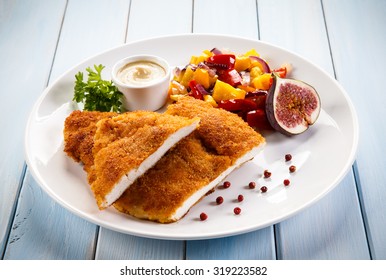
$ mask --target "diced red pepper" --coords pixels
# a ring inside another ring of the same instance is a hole
[[[207,59],[205,63],[210,67],[214,68],[218,70],[226,70],[233,69],[235,64],[236,59],[235,55],[231,54],[216,54],[218,55],[214,55],[208,58]]]
[[[261,109],[256,109],[258,110],[255,110],[248,112],[246,116],[246,120],[249,125],[249,126],[254,127],[258,129],[264,129],[262,130],[268,129],[272,129],[271,125],[270,125],[266,115],[265,110]]]
[[[251,100],[247,99],[232,99],[228,100],[222,100],[218,102],[218,107],[224,109],[228,111],[234,112],[239,111],[249,111],[257,109],[257,106],[255,102]]]
[[[253,90],[255,91],[251,91],[247,92],[246,96],[244,97],[248,98],[252,98],[258,96],[266,96],[268,93],[268,91],[264,90]]]
[[[219,71],[218,75],[218,79],[229,84],[234,87],[236,87],[241,84],[242,80],[242,78],[238,72],[234,69],[227,69],[229,70]]]
[[[265,109],[267,93],[267,91],[259,90],[256,91],[247,93],[245,99],[253,101],[256,105],[256,109]]]
[[[189,83],[190,90],[189,95],[197,99],[203,100],[204,99],[203,96],[208,93],[202,85],[198,84],[195,80],[191,80]]]
[[[286,67],[283,67],[276,69],[271,72],[274,72],[279,75],[280,78],[285,78],[287,74],[287,69]]]

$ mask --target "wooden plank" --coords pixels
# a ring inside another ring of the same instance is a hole
[[[101,229],[95,258],[98,259],[120,260],[124,259],[135,260],[180,260],[184,258],[185,245],[183,241],[161,240],[147,238],[143,238],[124,234],[105,229]]]
[[[320,1],[316,0],[309,1],[305,0],[286,1],[284,0],[258,0],[258,8],[260,32],[260,39],[277,45],[299,54],[322,68],[333,75],[333,68],[329,53],[328,39],[326,35],[321,6]]]
[[[117,0],[113,2],[106,0],[86,0],[78,1],[70,0],[68,6],[63,28],[60,35],[60,39],[55,57],[55,62],[50,77],[50,81],[54,81],[57,77],[73,66],[92,56],[124,43],[126,34],[127,22],[130,6],[130,1],[126,0]]]
[[[23,149],[23,139],[26,121],[32,104],[46,86],[47,76],[49,72],[65,7],[65,1],[51,1],[37,0],[17,4],[13,1],[3,1],[0,5],[0,60],[2,65],[0,69],[0,82],[2,86],[0,93],[0,126],[1,130],[0,145],[0,201],[0,256],[3,255],[12,221],[18,194],[25,167]]]
[[[94,257],[97,227],[79,218],[65,210],[55,203],[48,196],[41,194],[40,186],[31,178],[31,174],[27,171],[25,183],[22,189],[17,211],[6,252],[5,257],[15,259],[89,259]],[[116,1],[113,6],[109,0],[92,1],[92,7],[90,1],[70,1],[68,5],[51,75],[51,81],[63,72],[84,58],[123,42],[126,29],[127,15],[130,3],[126,1]],[[32,14],[36,21],[42,21],[53,7],[45,6],[41,14]],[[33,68],[35,73],[44,72],[46,81],[49,72],[39,67],[40,62],[35,62]],[[42,47],[36,35],[27,47]],[[56,30],[56,36],[59,36],[60,24]],[[27,250],[23,248],[35,248],[35,250]],[[97,37],[94,30],[98,30]],[[25,19],[19,18],[20,22]],[[61,16],[59,22],[63,21]],[[41,248],[48,248],[46,251]],[[42,223],[37,221],[47,221]],[[35,97],[41,93],[41,90]]]
[[[353,181],[352,174],[349,174],[340,185],[329,194],[329,196],[323,199],[310,208],[292,218],[277,225],[276,232],[278,259],[370,259],[365,233],[360,211],[358,199]]]
[[[194,21],[193,31],[196,33],[211,33],[224,34],[258,39],[259,35],[258,31],[256,7],[256,1],[243,0],[241,1],[222,1],[214,0],[208,1],[196,0],[194,3]],[[273,231],[273,227],[267,227],[267,228],[257,231],[241,235],[225,238],[196,241],[188,241],[186,251],[186,259],[275,259],[275,247]],[[214,46],[208,46],[209,49]],[[225,46],[216,46],[220,48]]]
[[[386,34],[385,30],[386,24],[386,2],[377,0],[365,1],[333,1],[327,0],[323,2],[326,19],[327,28],[331,44],[332,54],[338,79],[346,89],[352,99],[358,113],[361,134],[355,167],[366,225],[372,259],[386,259],[386,193],[385,189],[386,175],[386,163],[384,155],[386,154],[385,139],[386,123],[382,120],[386,118],[385,108],[386,98],[383,81],[386,56],[384,49],[386,42]]]
[[[280,224],[276,229],[278,244],[278,259],[300,259],[304,258],[315,259],[368,259],[369,257],[366,238],[352,172],[350,172],[338,187],[336,191],[329,194],[315,206],[298,215]],[[272,1],[263,0],[258,2],[261,39],[265,40],[298,53],[323,68],[333,76],[334,75],[332,61],[330,56],[328,40],[324,23],[322,7],[319,0],[309,1],[305,0],[289,1],[280,0]],[[335,229],[333,236],[328,230]],[[339,225],[344,225],[343,230],[339,230]]]
[[[193,31],[195,33],[211,33],[231,35],[250,38],[254,39],[258,39],[258,32],[257,11],[256,0],[241,0],[237,1],[231,0],[194,0],[194,17],[193,24],[194,22]]]
[[[184,33],[190,33],[192,24],[192,0],[182,0],[178,1],[174,0],[165,0],[161,1],[155,0],[132,0],[130,12],[129,23],[127,33],[127,42],[153,37],[165,36],[168,35]]]
[[[169,0],[165,1],[149,0],[132,0],[129,21],[127,31],[127,42],[148,38],[180,33],[189,33],[191,30],[192,14],[192,4],[191,0]],[[165,241],[138,237],[127,235],[101,228],[99,236],[96,258],[99,259],[182,259],[184,256],[185,245],[184,241]]]
[[[91,259],[94,255],[94,247],[97,229],[94,225],[83,220],[75,216],[54,202],[37,184],[34,180],[31,175],[27,174],[19,200],[18,206],[9,239],[7,249],[5,253],[4,259],[73,259]]]
[[[186,254],[186,258],[192,260],[217,260],[221,259],[236,260],[259,260],[276,259],[275,250],[275,244],[273,230],[272,226],[260,230],[232,237],[213,239],[194,241],[187,242]]]

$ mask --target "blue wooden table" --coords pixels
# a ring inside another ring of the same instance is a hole
[[[386,60],[386,1],[381,0],[144,0],[32,0],[0,0],[0,7],[0,255],[2,259],[363,259],[386,259],[386,97],[384,79]],[[33,178],[25,162],[24,149],[24,136],[27,119],[33,105],[46,87],[68,69],[82,60],[115,46],[150,37],[185,33],[210,33],[234,35],[268,42],[298,53],[325,70],[345,88],[358,113],[360,129],[359,147],[356,160],[349,172],[334,190],[311,207],[284,221],[257,231],[231,237],[207,240],[183,241],[148,239],[115,232],[87,222],[61,207],[44,192]]]

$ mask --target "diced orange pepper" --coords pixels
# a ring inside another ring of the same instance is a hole
[[[213,89],[213,95],[212,95],[215,101],[218,102],[221,100],[238,99],[244,99],[246,94],[246,92],[245,91],[241,89],[235,88],[228,84],[219,80],[217,80]]]
[[[236,87],[247,92],[252,92],[256,90],[254,87],[246,85],[240,85]]]
[[[251,63],[251,61],[249,57],[247,56],[236,56],[236,59],[234,68],[239,72],[243,71],[249,68]]]
[[[197,69],[196,69],[193,75],[193,79],[198,83],[202,85],[205,89],[208,89],[210,85],[210,79],[208,71],[204,69],[199,68]]]
[[[252,80],[252,86],[256,88],[257,89],[263,90],[267,90],[270,88],[271,82],[271,75],[270,73],[266,73],[257,77]]]

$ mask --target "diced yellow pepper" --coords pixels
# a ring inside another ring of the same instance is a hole
[[[208,56],[208,57],[213,56],[213,53],[209,50],[204,50],[203,53],[204,54]]]
[[[188,63],[192,64],[197,65],[197,61],[198,61],[200,57],[198,56],[191,56],[190,62]]]
[[[251,67],[250,74],[250,79],[252,80],[257,77],[263,74],[263,72],[260,67],[256,66],[252,68]]]
[[[171,96],[170,94],[170,99],[173,101],[178,101],[179,99],[182,95],[176,94],[172,94]]]
[[[210,95],[204,95],[204,97],[203,97],[205,102],[207,102],[213,106],[214,107],[218,107],[218,105],[214,98]]]
[[[239,72],[243,71],[249,68],[251,63],[250,58],[247,56],[236,56],[236,59],[234,68]]]
[[[189,83],[193,78],[194,72],[190,66],[187,66],[187,67],[180,81],[180,84],[187,88]]]
[[[268,90],[270,86],[271,82],[271,75],[270,73],[266,73],[257,77],[252,80],[252,86],[256,88],[257,89],[264,90]]]
[[[248,51],[243,55],[247,57],[252,56],[258,56],[258,57],[260,56],[255,49],[252,49]]]
[[[215,101],[218,102],[221,100],[238,99],[244,99],[246,94],[247,93],[243,90],[236,88],[235,88],[228,84],[219,80],[217,80],[214,87],[213,91],[213,95],[212,95]]]
[[[192,56],[190,62],[190,64],[194,64],[197,65],[202,62],[203,62],[209,57],[213,55],[209,50],[204,50],[201,54],[200,56]]]
[[[209,76],[209,82],[210,86],[208,87],[211,87],[216,83],[218,76],[216,75],[212,76]]]
[[[260,62],[256,61],[252,61],[250,67],[250,69],[257,68],[259,68],[261,72],[262,74],[264,69],[263,68],[263,67]]]
[[[208,89],[210,85],[210,79],[208,71],[204,69],[198,68],[194,71],[193,78],[198,84],[200,84],[206,89]]]

